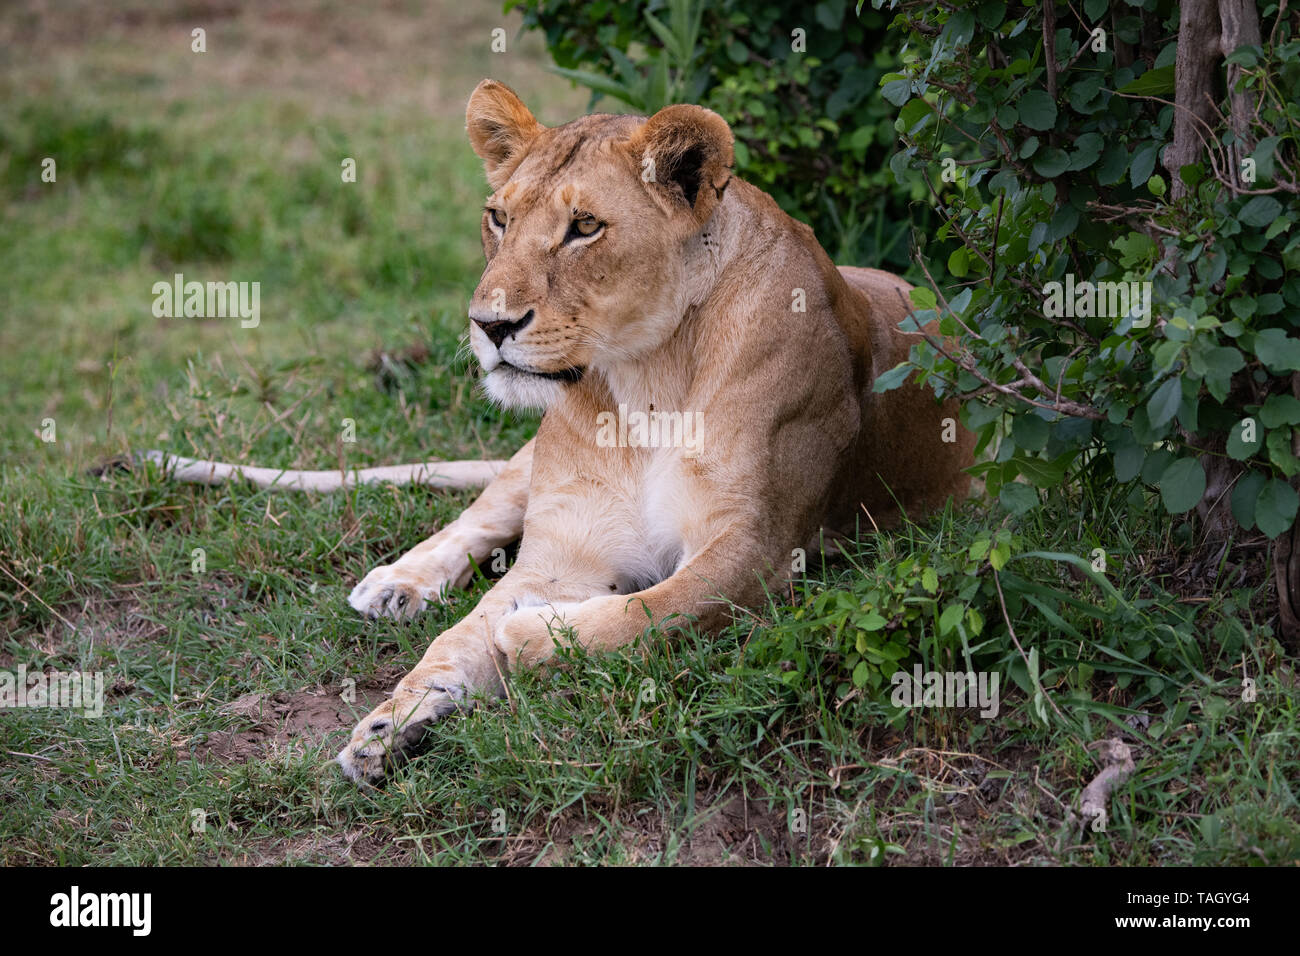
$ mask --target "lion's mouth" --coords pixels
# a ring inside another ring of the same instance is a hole
[[[521,368],[503,360],[499,363],[498,368],[504,368],[518,374],[536,377],[548,380],[570,383],[576,383],[580,381],[585,373],[585,367],[572,367],[563,370],[552,372],[535,371]]]

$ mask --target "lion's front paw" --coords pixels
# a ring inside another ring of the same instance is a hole
[[[355,586],[348,599],[350,606],[372,620],[385,617],[408,621],[424,610],[430,601],[443,601],[447,591],[459,585],[459,575],[453,575],[449,569],[427,566],[404,566],[398,563],[376,567]]]
[[[336,759],[346,776],[359,783],[376,783],[383,779],[388,769],[400,763],[408,754],[411,747],[419,740],[427,724],[457,708],[457,701],[451,690],[432,684],[425,693],[417,697],[399,692],[400,696],[382,704],[358,723],[347,746],[339,753]]]
[[[386,765],[400,755],[400,748],[393,747],[395,739],[393,715],[390,703],[379,707],[357,725],[348,744],[338,755],[336,759],[347,777],[358,783],[376,783],[385,777]]]

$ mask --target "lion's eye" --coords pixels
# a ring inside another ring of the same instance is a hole
[[[575,238],[589,238],[597,234],[604,228],[604,224],[593,217],[589,216],[573,220],[569,229],[569,233],[566,237],[566,242]]]
[[[499,209],[493,208],[489,210],[492,223],[498,228],[504,230],[506,227],[506,219],[504,214]]]

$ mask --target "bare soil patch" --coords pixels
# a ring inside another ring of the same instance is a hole
[[[394,679],[374,677],[367,685],[354,687],[353,700],[344,699],[345,688],[338,684],[294,692],[248,693],[221,707],[219,713],[246,719],[251,725],[244,729],[212,732],[185,743],[178,754],[183,760],[193,756],[204,762],[223,764],[240,764],[293,748],[304,749],[317,746],[334,734],[347,734],[362,716],[385,699]]]

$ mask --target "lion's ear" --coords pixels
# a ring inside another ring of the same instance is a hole
[[[721,198],[730,176],[734,158],[732,133],[727,123],[717,114],[707,109],[691,105],[672,105],[661,110],[647,120],[634,135],[630,144],[642,170],[642,178],[660,203],[670,210],[675,207],[689,212],[697,225],[705,224]]]
[[[466,124],[468,135],[474,151],[484,162],[486,177],[493,189],[499,189],[508,179],[518,165],[531,142],[544,129],[511,88],[490,79],[484,79],[474,90],[467,105]]]

